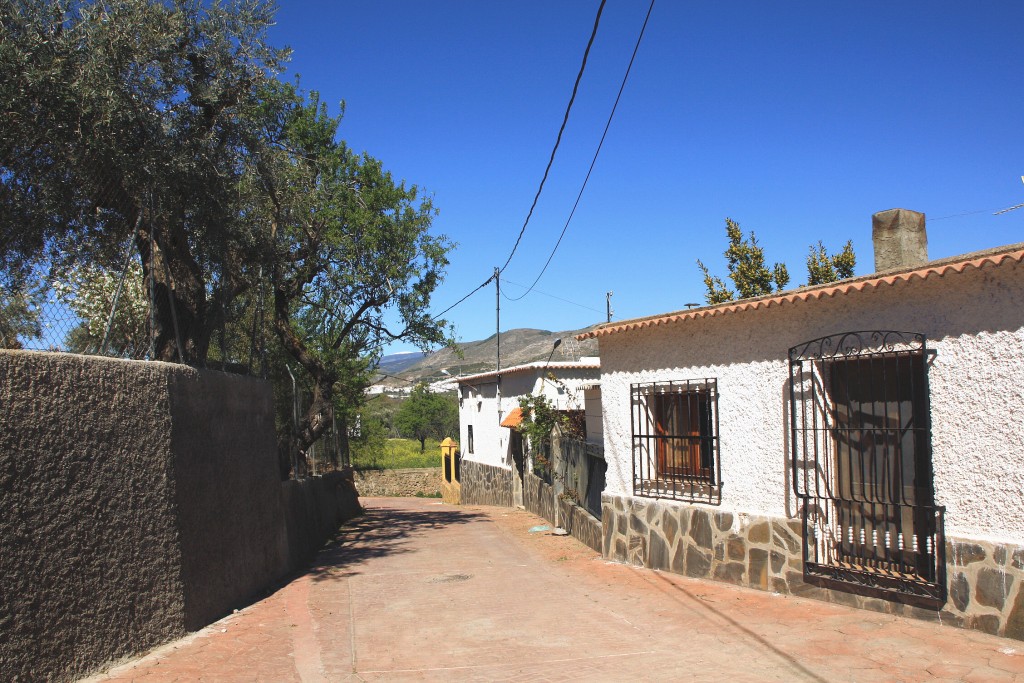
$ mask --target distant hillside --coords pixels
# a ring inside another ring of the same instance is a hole
[[[389,374],[393,374],[402,372],[424,359],[430,353],[415,351],[385,355],[381,360],[378,367],[381,372]]]
[[[506,367],[537,361],[548,360],[554,341],[560,338],[564,341],[551,357],[552,361],[578,360],[582,356],[598,356],[598,347],[596,339],[577,342],[574,336],[593,328],[555,332],[544,330],[521,328],[501,332],[501,366]],[[401,377],[414,381],[424,380],[431,381],[445,377],[444,370],[454,376],[495,370],[496,364],[497,340],[495,334],[484,340],[460,343],[459,348],[464,356],[460,359],[452,349],[443,349],[427,355],[419,361],[406,366],[401,371]],[[395,386],[408,386],[407,382],[391,378],[382,378],[378,383]],[[395,374],[399,371],[385,369],[382,363],[381,370],[389,374]]]

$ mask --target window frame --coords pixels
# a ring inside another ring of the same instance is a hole
[[[929,352],[923,333],[876,330],[844,333],[809,341],[790,349],[790,410],[792,487],[800,502],[803,531],[804,578],[808,583],[929,608],[940,606],[946,601],[945,568],[944,507],[935,504],[931,451],[930,411],[927,373]]]
[[[721,501],[721,468],[717,377],[634,383],[630,385],[631,419],[631,441],[634,495],[720,505]]]

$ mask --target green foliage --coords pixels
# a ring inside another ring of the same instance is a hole
[[[383,345],[408,340],[425,349],[450,342],[447,322],[430,317],[431,296],[443,277],[452,243],[430,231],[437,210],[420,189],[393,178],[376,158],[351,151],[339,137],[340,114],[332,117],[318,95],[275,80],[289,53],[269,46],[266,33],[275,16],[270,0],[228,0],[210,3],[151,0],[56,2],[49,0],[0,0],[0,112],[0,225],[19,227],[0,241],[0,282],[15,281],[36,272],[57,273],[59,281],[83,287],[82,293],[64,290],[65,303],[91,313],[72,341],[82,349],[98,344],[101,302],[110,296],[110,274],[120,271],[126,244],[138,253],[130,297],[152,280],[156,358],[205,366],[214,334],[228,337],[213,359],[225,365],[245,357],[252,365],[256,335],[272,328],[278,343],[259,355],[286,406],[292,406],[290,367],[307,399],[298,426],[287,410],[280,416],[279,451],[284,474],[294,456],[318,440],[336,416],[341,426],[355,415]],[[0,323],[16,335],[35,332],[30,305],[7,294],[0,302]],[[119,352],[129,356],[137,346],[137,327],[129,317],[116,321]]]
[[[122,283],[122,274],[93,263],[76,263],[60,271],[59,279],[52,285],[57,297],[83,322],[69,333],[65,343],[70,351],[86,353],[99,351],[106,333],[108,320],[111,324],[106,352],[110,355],[129,358],[144,358],[149,349],[149,303],[141,268],[138,261],[129,261]],[[117,304],[112,321],[109,316],[116,296]]]
[[[253,171],[242,188],[256,206],[253,216],[273,239],[270,245],[274,327],[282,347],[300,367],[312,390],[312,400],[296,432],[280,442],[282,464],[288,460],[286,454],[317,440],[334,410],[359,406],[382,346],[392,341],[407,340],[425,348],[449,342],[446,322],[429,316],[431,295],[443,277],[451,244],[446,238],[429,234],[436,211],[416,187],[395,181],[376,158],[352,152],[338,137],[341,115],[331,116],[316,92],[304,94],[294,85],[278,84],[265,89],[264,125],[270,145],[266,152],[253,160]]]
[[[392,469],[440,467],[440,443],[434,439],[426,439],[426,449],[422,451],[420,441],[413,439],[390,438],[385,440],[382,448],[376,451],[360,450],[353,452],[352,465],[357,469]]]
[[[288,52],[267,46],[266,31],[273,22],[273,4],[263,0],[241,0],[213,3],[144,0],[57,2],[50,0],[0,0],[0,74],[0,101],[4,123],[0,146],[0,224],[19,227],[0,243],[0,272],[22,274],[54,264],[117,263],[126,243],[135,242],[142,270],[155,278],[158,305],[155,313],[157,358],[178,360],[171,305],[173,299],[183,341],[182,360],[199,365],[205,362],[210,336],[220,325],[225,306],[253,281],[259,241],[239,202],[238,184],[247,160],[265,145],[255,114],[263,87],[281,67]]]
[[[425,451],[426,438],[440,439],[458,433],[458,407],[454,396],[430,392],[425,383],[420,383],[413,390],[409,397],[401,405],[395,417],[395,425],[402,435],[418,439],[421,445],[421,452]]]
[[[726,229],[729,245],[725,253],[730,277],[736,290],[729,289],[721,279],[716,276],[712,276],[706,266],[698,259],[697,263],[704,276],[704,282],[707,289],[706,299],[708,304],[712,305],[733,300],[738,292],[740,299],[761,296],[784,289],[790,279],[786,265],[777,262],[770,270],[765,264],[763,249],[757,243],[754,233],[750,233],[749,239],[744,238],[739,224],[726,217]]]
[[[838,254],[829,256],[823,243],[819,241],[816,247],[811,245],[807,259],[808,285],[818,285],[853,277],[856,260],[851,240],[849,240]]]
[[[350,459],[352,463],[363,463],[372,462],[382,454],[387,452],[386,448],[388,443],[387,429],[381,420],[371,416],[362,416],[359,422],[358,436],[350,437]]]
[[[568,411],[558,410],[553,403],[542,394],[529,394],[519,398],[519,404],[523,417],[518,429],[528,442],[531,450],[535,472],[541,475],[550,472],[551,464],[547,456],[551,433],[556,425],[562,429],[562,433],[568,437],[580,439],[584,438],[584,427],[583,410]],[[557,379],[551,374],[550,381],[558,383]]]
[[[721,278],[712,275],[699,259],[697,263],[703,274],[707,304],[713,305],[734,300],[738,294],[740,299],[767,295],[785,288],[790,279],[786,266],[782,263],[775,263],[770,270],[765,264],[763,250],[757,243],[754,233],[750,233],[749,239],[745,239],[738,224],[726,217],[726,229],[729,245],[725,253],[729,270],[729,276],[735,286],[735,290],[729,288]],[[856,262],[851,239],[838,254],[829,257],[822,242],[818,242],[817,249],[812,245],[807,259],[808,285],[815,285],[852,277]]]
[[[20,278],[18,282],[9,282],[6,287],[0,279],[0,348],[21,348],[19,337],[33,340],[42,336],[42,329],[39,316],[39,308],[43,300],[43,292],[37,280]]]
[[[519,398],[519,406],[522,412],[523,418],[518,428],[520,432],[528,441],[532,448],[536,449],[550,442],[550,433],[556,425],[565,423],[565,416],[555,408],[554,404],[542,394],[530,394]]]

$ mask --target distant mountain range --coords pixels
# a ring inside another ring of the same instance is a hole
[[[426,352],[413,351],[415,352],[405,352],[387,355],[382,358],[379,364],[378,368],[380,372],[388,374],[394,374],[399,373],[418,363],[430,354]]]
[[[487,339],[457,344],[462,358],[452,349],[444,349],[428,354],[417,352],[386,355],[382,358],[379,369],[384,375],[397,375],[398,377],[380,376],[376,383],[389,386],[408,386],[412,382],[441,380],[446,377],[490,371],[496,369],[497,337],[493,335]],[[502,368],[546,359],[550,356],[552,361],[576,361],[582,356],[598,356],[598,345],[594,338],[579,343],[574,336],[593,328],[589,327],[580,329],[557,332],[525,328],[502,331],[500,340]],[[553,344],[558,339],[564,340],[551,356]]]

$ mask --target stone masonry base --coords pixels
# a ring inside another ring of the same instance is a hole
[[[461,503],[471,505],[495,505],[509,507],[513,507],[513,489],[512,470],[496,467],[468,460],[463,460],[461,466]]]
[[[524,505],[527,510],[565,529],[575,538],[597,552],[602,552],[602,538],[601,521],[592,516],[589,512],[570,500],[557,498],[552,486],[528,470],[524,476]],[[557,505],[558,519],[554,518]]]
[[[385,470],[367,470],[355,472],[355,484],[360,496],[379,496],[398,497],[421,496],[432,497],[440,494],[442,478],[440,466],[435,468],[416,468]]]
[[[940,610],[931,610],[811,585],[803,581],[801,526],[799,520],[738,513],[671,501],[607,495],[602,500],[603,556],[615,561],[780,593],[812,598],[875,611],[923,619],[1024,640],[1024,547],[958,539],[946,539],[948,600]]]

